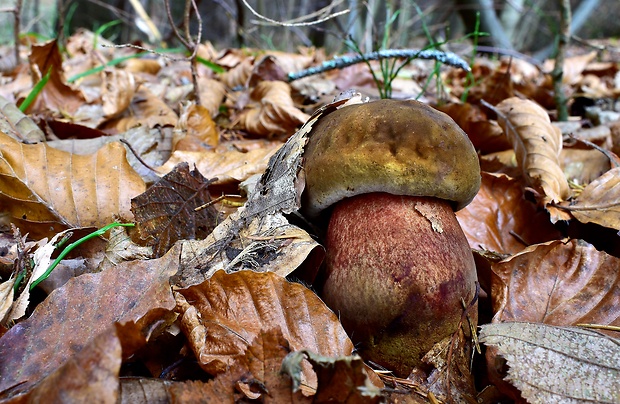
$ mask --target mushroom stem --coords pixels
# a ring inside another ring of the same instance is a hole
[[[476,271],[471,250],[455,216],[450,202],[432,197],[401,196],[384,193],[369,193],[345,199],[335,204],[329,223],[326,240],[327,254],[327,274],[322,294],[325,301],[340,316],[344,326],[364,357],[392,370],[399,376],[406,377],[433,345],[456,332],[462,312],[461,299],[469,303],[475,293]]]

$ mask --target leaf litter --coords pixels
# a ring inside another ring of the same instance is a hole
[[[209,44],[199,45],[200,56],[224,69],[224,74],[199,66],[202,107],[178,105],[191,94],[189,68],[162,58],[129,60],[67,83],[63,71],[69,78],[117,57],[131,56],[131,49],[92,48],[94,34],[86,32],[72,36],[67,45],[74,57],[63,61],[56,42],[32,47],[30,62],[35,75],[14,76],[12,84],[2,87],[0,204],[3,224],[14,223],[36,241],[75,227],[101,227],[117,219],[147,223],[162,205],[177,206],[159,219],[158,231],[112,232],[99,273],[79,275],[53,292],[23,318],[0,328],[0,397],[4,399],[23,391],[31,399],[69,394],[77,398],[92,394],[113,399],[129,394],[130,382],[118,378],[138,348],[147,353],[173,340],[171,355],[155,359],[150,376],[162,378],[150,386],[168,399],[187,401],[207,397],[221,403],[254,398],[274,402],[333,399],[372,402],[369,392],[381,387],[374,373],[353,355],[336,318],[306,285],[289,283],[285,277],[298,276],[313,282],[322,248],[295,218],[303,185],[303,148],[315,121],[348,103],[363,102],[360,96],[306,107],[298,102],[304,93],[307,102],[332,98],[340,83],[353,83],[372,95],[374,90],[367,66],[355,66],[286,84],[284,75],[324,62],[325,55],[310,49],[299,55],[273,52],[261,57],[234,49],[218,52]],[[483,160],[483,188],[472,204],[457,214],[471,246],[484,254],[504,257],[477,261],[481,273],[488,266],[490,280],[481,297],[491,304],[480,312],[502,327],[519,321],[518,329],[566,338],[566,333],[540,327],[574,325],[582,322],[615,325],[619,322],[617,264],[613,251],[600,251],[596,233],[586,233],[577,223],[617,230],[616,171],[598,163],[586,176],[574,170],[592,160],[582,153],[565,153],[576,148],[551,122],[548,75],[524,61],[503,59],[495,62],[477,59],[471,69],[475,80],[467,103],[442,106],[470,135]],[[521,339],[503,328],[490,340],[485,333],[492,325],[483,325],[482,339],[491,353],[486,371],[505,397],[532,397],[546,388],[553,399],[570,397],[563,387],[542,382],[556,379],[561,366],[549,367],[551,346],[532,339],[514,349],[509,345]],[[617,74],[612,65],[596,66],[590,54],[567,60],[566,86],[599,97],[612,97],[619,92],[603,74]],[[389,398],[431,399],[434,389],[421,380],[389,381],[397,390],[380,393]],[[24,116],[13,105],[52,66],[50,83]],[[1,265],[0,312],[13,303],[11,276],[24,264]],[[204,380],[166,380],[166,374],[182,374],[196,360],[213,374]],[[495,345],[510,360],[510,392],[493,366]],[[613,124],[589,139],[601,147],[618,150]],[[466,91],[466,76],[453,68],[444,75],[458,97]],[[299,355],[302,372],[279,373],[286,355]],[[237,336],[235,347],[227,338],[207,344],[215,325]],[[570,329],[576,346],[595,346],[590,332]],[[130,201],[149,187],[141,218],[131,212]],[[219,196],[216,211],[202,218],[194,209]],[[58,136],[87,136],[86,127],[111,138],[51,140]],[[166,201],[164,194],[188,182],[190,194]],[[417,88],[395,80],[394,94],[402,96]],[[583,382],[602,395],[606,385],[584,375]],[[523,365],[536,363],[535,383],[528,379]],[[480,101],[487,100],[500,112],[496,118]],[[139,157],[113,139],[125,138]],[[305,381],[300,392],[292,390],[301,373]],[[1,256],[18,257],[15,243]],[[181,182],[153,184],[180,174]],[[93,253],[86,248],[75,251],[78,259]],[[262,313],[256,321],[244,317],[249,313]],[[339,343],[325,341],[336,331]],[[147,260],[152,245],[158,258]],[[546,355],[539,357],[529,347],[535,346]],[[605,366],[598,356],[590,365]],[[240,207],[230,203],[234,200],[247,201]],[[512,99],[517,93],[530,100]],[[154,171],[139,162],[143,157]],[[612,343],[610,357],[618,352]],[[205,303],[220,296],[216,304]]]

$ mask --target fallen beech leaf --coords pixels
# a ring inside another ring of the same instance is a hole
[[[520,390],[522,396],[530,403],[615,403],[620,402],[620,340],[587,330],[569,327],[563,328],[531,323],[482,324],[479,338],[485,345],[496,347],[500,355],[506,359],[509,367],[507,380]]]
[[[131,112],[130,116],[126,111],[124,116],[106,123],[105,127],[114,129],[119,133],[125,132],[130,129],[137,126],[145,126],[150,129],[159,126],[175,126],[177,122],[178,118],[175,112],[158,97],[153,94],[150,90],[141,84],[133,98],[129,109]]]
[[[205,179],[196,168],[190,172],[188,163],[182,163],[150,187],[147,191],[131,200],[131,209],[135,216],[137,228],[141,238],[154,247],[154,253],[156,257],[162,256],[177,240],[198,239],[205,238],[214,228],[218,220],[218,213],[212,205],[196,211],[196,209],[208,204],[211,200],[208,188],[212,181]]]
[[[13,304],[14,292],[14,287],[15,277],[1,283],[0,284],[0,324],[5,324],[5,319],[11,308]]]
[[[517,162],[530,185],[541,190],[544,196],[543,203],[564,201],[570,194],[567,181],[559,165],[559,156],[562,149],[562,138],[560,130],[551,124],[547,112],[534,102],[513,97],[505,100],[496,106],[499,124],[512,142],[517,158]]]
[[[103,270],[116,265],[124,261],[149,259],[153,254],[152,247],[146,247],[135,244],[127,233],[125,227],[116,227],[111,229],[108,242],[105,249],[105,255],[99,269]]]
[[[106,331],[98,335],[92,340],[79,352],[69,359],[61,366],[42,380],[33,388],[23,395],[18,396],[15,401],[35,403],[40,402],[91,402],[95,396],[98,403],[116,404],[119,388],[118,377],[121,366],[121,344],[113,327],[109,327]],[[7,403],[13,403],[15,400],[8,400]]]
[[[522,250],[529,245],[561,238],[561,233],[551,224],[547,213],[539,208],[533,203],[525,199],[521,182],[504,175],[498,175],[482,172],[482,181],[480,190],[472,202],[463,209],[456,213],[459,222],[472,248],[491,251],[502,254],[514,254]]]
[[[136,322],[147,338],[154,322],[162,322],[163,314],[173,309],[175,305],[168,281],[169,277],[177,271],[179,250],[174,248],[165,256],[156,260],[124,262],[103,272],[83,275],[72,279],[48,296],[37,308],[30,318],[17,324],[0,338],[0,391],[19,385],[20,390],[26,390],[51,373],[84,348],[94,338],[115,322],[126,323],[130,321]]]
[[[244,59],[239,62],[234,63],[234,67],[220,75],[219,78],[223,84],[225,84],[229,88],[234,88],[238,86],[245,86],[252,72],[253,68],[254,58],[250,57],[244,57]],[[216,62],[224,67],[227,64],[221,59]]]
[[[479,106],[470,103],[460,104],[452,103],[438,106],[437,109],[451,116],[455,121],[467,134],[476,149],[481,155],[506,150],[511,148],[511,144],[497,122],[488,119]]]
[[[584,54],[565,58],[562,68],[563,69],[562,82],[565,84],[575,84],[580,80],[584,71],[590,62],[592,62],[597,56],[597,51],[591,51],[591,52]],[[555,61],[550,59],[544,62],[543,69],[546,71],[552,71]]]
[[[182,107],[181,115],[173,132],[173,150],[180,150],[197,151],[216,147],[219,143],[219,132],[209,112],[205,107],[189,102]]]
[[[200,97],[202,105],[205,108],[209,111],[211,117],[215,117],[219,113],[219,109],[223,102],[226,96],[226,87],[222,82],[202,76],[199,76],[198,80],[200,91]]]
[[[84,96],[77,90],[75,90],[66,84],[63,76],[62,57],[58,48],[57,40],[53,40],[43,45],[32,45],[31,52],[29,58],[31,69],[34,74],[33,81],[38,82],[51,69],[50,77],[47,83],[34,101],[28,109],[28,112],[52,110],[54,112],[62,112],[70,114],[74,114],[85,102]]]
[[[36,143],[44,140],[45,136],[43,132],[31,119],[21,112],[15,104],[0,96],[0,131],[17,140],[27,143]]]
[[[339,356],[352,354],[353,346],[334,313],[309,289],[299,284],[289,282],[284,278],[273,273],[259,273],[251,271],[239,271],[229,275],[223,271],[218,271],[208,280],[199,285],[179,290],[177,294],[177,306],[181,311],[181,325],[192,349],[203,369],[212,374],[222,373],[243,354],[254,339],[263,331],[279,327],[293,350],[308,349],[325,356]],[[306,380],[311,380],[311,375],[305,373]]]
[[[250,95],[254,103],[249,105],[246,110],[241,113],[238,119],[240,126],[251,133],[263,136],[269,136],[281,134],[292,134],[296,128],[308,120],[310,117],[295,106],[291,96],[291,89],[289,84],[279,81],[265,81],[259,83],[254,89]]]
[[[578,197],[571,204],[565,203],[560,206],[565,208],[578,220],[583,223],[594,223],[620,231],[620,167],[615,167],[608,171],[598,178],[588,184]]]
[[[114,69],[109,69],[104,71],[104,76],[101,88],[101,98],[103,105],[103,112],[106,118],[112,118],[122,113],[130,104],[138,86],[132,73],[124,70]]]
[[[346,403],[353,402],[374,403],[383,402],[383,398],[380,388],[374,385],[368,376],[366,367],[360,356],[325,357],[308,350],[301,350],[289,354],[282,363],[282,372],[287,374],[293,381],[293,388],[296,392],[301,386],[302,360],[307,359],[317,374],[318,384],[317,390],[313,402],[335,402]]]
[[[564,326],[584,323],[620,326],[620,278],[620,259],[597,250],[592,245],[580,240],[571,240],[567,242],[557,241],[531,246],[510,258],[492,265],[492,270],[496,276],[492,281],[492,293],[495,316],[494,321],[529,321]]]
[[[12,220],[18,227],[27,228],[33,238],[51,236],[68,227],[102,227],[118,219],[129,221],[134,217],[130,211],[130,199],[145,190],[145,183],[127,162],[124,147],[118,143],[111,143],[104,146],[95,154],[81,156],[53,149],[42,143],[31,145],[22,144],[0,132],[0,205],[4,211],[10,213]]]

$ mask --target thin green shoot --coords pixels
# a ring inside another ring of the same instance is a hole
[[[51,273],[60,262],[64,259],[66,255],[70,252],[76,247],[84,242],[93,238],[101,236],[109,230],[114,227],[120,226],[127,227],[132,227],[136,225],[133,223],[124,223],[114,222],[103,227],[89,234],[70,244],[66,247],[62,251],[55,260],[48,268],[44,274],[43,274],[30,285],[30,290],[33,290],[39,283],[48,278]]]
[[[20,105],[19,108],[21,112],[25,112],[28,108],[34,101],[43,89],[49,80],[52,70],[51,65],[47,72],[37,84],[33,88],[28,95]]]
[[[70,6],[65,17],[64,22],[63,32],[64,38],[69,38],[71,33],[70,34],[71,22],[76,11],[78,6],[78,2],[73,2]]]
[[[480,13],[477,11],[474,29],[474,31],[472,34],[473,48],[471,57],[469,65],[472,66],[475,62],[475,57],[477,53],[478,45],[478,41],[481,35],[479,30],[480,24]],[[466,83],[463,94],[462,94],[460,99],[462,103],[465,103],[467,100],[469,92],[475,84],[475,79],[472,71],[471,70],[467,72]]]
[[[95,32],[93,43],[93,49],[96,49],[98,40],[99,37],[103,35],[104,32],[108,29],[121,23],[121,21],[119,20],[114,20],[109,22],[108,22],[99,27]]]

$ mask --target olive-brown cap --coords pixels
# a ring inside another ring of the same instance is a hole
[[[316,217],[322,211],[338,201],[351,196],[374,192],[384,192],[398,195],[431,196],[454,202],[455,210],[463,208],[474,198],[480,187],[481,177],[477,153],[464,131],[447,115],[425,104],[411,100],[381,100],[348,106],[320,118],[311,131],[304,153],[306,184],[302,204],[302,212],[310,217]]]

